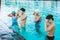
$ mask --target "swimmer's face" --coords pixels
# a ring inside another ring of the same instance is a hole
[[[36,13],[36,17],[37,16],[40,14]]]
[[[48,18],[47,20],[46,18],[46,22],[49,22]]]
[[[52,19],[48,19],[48,22],[51,23],[52,21]]]
[[[34,14],[35,16],[40,15],[36,12],[34,12]]]
[[[20,10],[20,13],[23,14],[24,14],[24,12]]]

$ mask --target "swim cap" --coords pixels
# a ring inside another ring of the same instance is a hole
[[[39,13],[39,9],[37,9],[33,12]]]
[[[16,14],[16,12],[14,11],[12,11],[12,14]]]

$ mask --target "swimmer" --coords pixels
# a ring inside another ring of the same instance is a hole
[[[45,22],[45,31],[48,33],[47,38],[46,40],[54,40],[54,37],[55,27],[53,15],[50,14],[46,17]]]
[[[19,17],[16,13],[15,11],[11,11],[13,12],[7,16],[12,17],[12,26],[17,25],[18,27],[18,23],[17,20]],[[17,26],[18,30],[20,30],[19,26],[18,28]],[[14,28],[15,28],[15,27],[14,26]]]
[[[26,15],[23,13],[25,13],[25,9],[23,8],[21,8],[19,12],[21,13],[19,13],[20,15],[19,14],[21,21],[21,28],[25,28],[26,19]]]
[[[16,15],[16,12],[15,11],[11,11],[13,12],[7,16],[12,17],[12,26],[17,25],[18,25],[17,18],[20,16]]]
[[[12,26],[14,26],[14,28],[18,29],[18,32],[16,32],[13,28],[13,32],[17,34],[16,35],[19,37],[17,38],[21,37],[19,36],[19,32],[20,28],[19,27],[15,28],[17,27],[13,25],[17,25],[18,27],[18,23],[17,20],[20,16],[14,11],[12,11],[12,13],[7,16],[12,17]],[[20,40],[21,39],[19,39],[19,40]]]
[[[32,15],[34,15],[34,19],[36,31],[39,31],[41,19],[41,16],[39,14],[39,10],[37,10],[39,9],[35,10],[34,14]]]

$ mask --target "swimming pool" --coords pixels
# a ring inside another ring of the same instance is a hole
[[[55,40],[60,40],[60,26],[59,28],[60,24],[60,10],[59,12],[60,8],[60,4],[59,6],[60,2],[52,1],[38,1],[40,2],[36,1],[2,1],[1,8],[0,20],[1,19],[3,21],[10,27],[12,23],[11,22],[11,18],[9,17],[8,16],[9,13],[11,13],[11,11],[15,10],[16,11],[20,9],[18,8],[22,8],[22,7],[26,9],[25,15],[26,14],[27,15],[26,26],[26,31],[25,32],[21,30],[23,29],[20,29],[19,35],[20,34],[27,40],[45,40],[45,36],[48,34],[44,31],[44,20],[46,16],[46,15],[51,14],[55,15],[54,16],[54,21],[56,26],[55,35],[54,33],[55,37]],[[34,24],[34,20],[33,22],[34,18],[33,13],[35,9],[39,9],[40,13],[41,17],[42,15],[42,20],[40,26],[41,26],[40,29],[40,33],[37,33],[34,26],[36,26]],[[19,28],[20,26],[20,17],[18,20]],[[17,27],[15,28],[13,29],[17,31],[18,31]]]

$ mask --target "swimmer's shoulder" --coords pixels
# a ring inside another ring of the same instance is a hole
[[[55,30],[55,24],[53,23],[52,25]]]
[[[39,14],[39,19],[41,19],[42,18]]]

